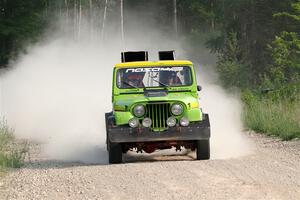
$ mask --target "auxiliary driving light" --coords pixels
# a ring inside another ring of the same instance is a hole
[[[180,104],[176,104],[178,103],[174,104],[173,104],[171,108],[172,115],[173,114],[177,116],[182,114],[183,112],[183,106]]]
[[[149,128],[152,124],[152,120],[150,118],[146,118],[142,121],[142,125],[145,127]]]
[[[167,125],[170,127],[172,127],[176,125],[176,118],[172,117],[169,117],[167,120]]]
[[[136,117],[140,117],[144,116],[145,112],[145,107],[142,105],[136,105],[133,109],[133,113]]]
[[[180,122],[181,126],[184,126],[185,127],[189,125],[189,121],[188,118],[184,117],[182,118],[181,118]]]
[[[137,118],[133,118],[128,121],[130,122],[128,122],[130,127],[134,128],[138,127],[139,123],[139,120]]]

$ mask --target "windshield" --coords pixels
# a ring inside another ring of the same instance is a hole
[[[187,86],[192,85],[192,75],[190,67],[182,66],[172,66],[170,67],[149,67],[141,68],[143,67],[131,68],[123,68],[118,70],[117,75],[117,88],[134,88],[157,87],[164,87],[183,86]]]

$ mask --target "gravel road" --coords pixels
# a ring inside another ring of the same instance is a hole
[[[221,160],[193,161],[189,155],[181,156],[163,156],[159,155],[139,158],[129,156],[125,157],[129,163],[116,165],[88,165],[80,163],[67,163],[49,160],[39,157],[38,151],[39,145],[32,146],[32,161],[21,169],[10,173],[4,178],[0,179],[0,199],[7,199],[165,199],[244,199],[300,199],[300,141],[283,142],[278,139],[270,138],[249,132],[248,136],[255,142],[256,150],[250,155],[233,159]]]

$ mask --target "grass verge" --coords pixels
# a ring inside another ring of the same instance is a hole
[[[244,121],[246,126],[255,131],[260,133],[264,133],[268,135],[274,135],[279,137],[285,140],[290,140],[294,138],[300,138],[300,100],[293,101],[285,100],[274,100],[267,98],[262,98],[251,96],[251,98],[247,98],[245,102]]]
[[[10,128],[8,126],[5,120],[1,120],[0,123],[0,171],[4,171],[8,169],[9,168],[17,168],[21,167],[24,163],[24,160],[26,155],[28,151],[27,144],[23,143],[18,143],[15,138],[13,133],[15,132]]]

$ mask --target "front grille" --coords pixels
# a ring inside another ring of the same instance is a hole
[[[149,117],[152,121],[152,123],[151,128],[155,130],[156,131],[162,131],[167,129],[167,127],[168,127],[166,122],[168,118],[168,117],[172,116],[170,114],[170,105],[169,103],[165,103],[160,102],[156,103],[151,103],[146,105],[147,113],[146,112],[146,117]]]

